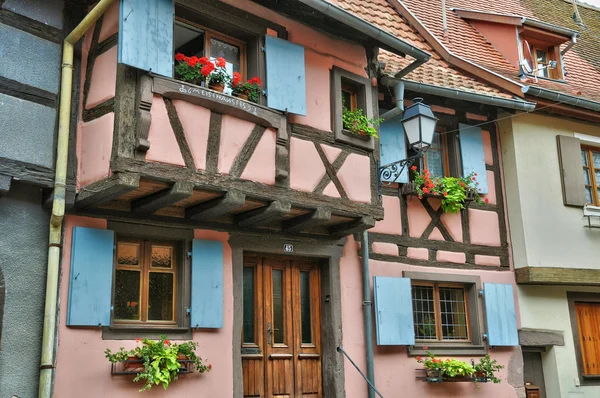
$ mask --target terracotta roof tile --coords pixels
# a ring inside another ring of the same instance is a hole
[[[440,57],[416,30],[412,27],[384,0],[328,0],[329,2],[342,8],[417,47],[433,55],[429,61],[403,78],[407,80],[480,94],[505,98],[513,98],[513,96],[455,69]],[[392,75],[400,71],[413,61],[409,57],[405,58],[381,49],[379,60],[385,63],[385,72]]]
[[[475,2],[471,0],[446,0],[448,32],[446,38],[443,33],[441,0],[402,0],[403,4],[453,53],[468,60],[473,63],[499,73],[517,83],[519,70],[509,62],[467,21],[449,9],[457,8],[516,15],[550,23],[582,32],[577,44],[564,56],[564,63],[567,73],[564,83],[541,79],[536,83],[528,82],[528,84],[562,92],[572,95],[580,93],[584,97],[593,100],[600,101],[600,30],[600,10],[589,7],[580,6],[579,11],[586,27],[579,26],[572,18],[573,11],[571,2],[560,0],[482,0]]]

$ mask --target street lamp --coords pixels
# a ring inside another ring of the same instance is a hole
[[[432,143],[436,125],[438,119],[435,117],[430,107],[422,102],[422,98],[415,98],[412,104],[405,110],[401,122],[410,147],[417,152],[415,155],[378,167],[378,181],[379,193],[381,196],[381,186],[384,179],[388,184],[396,182],[406,167],[410,167],[416,160],[422,158]]]

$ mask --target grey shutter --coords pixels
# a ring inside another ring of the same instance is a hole
[[[582,207],[586,204],[585,189],[581,156],[581,150],[580,139],[562,135],[557,135],[557,141],[563,197],[563,201],[565,205]]]

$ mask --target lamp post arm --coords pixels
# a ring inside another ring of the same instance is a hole
[[[378,192],[380,199],[382,194],[382,187],[384,184],[384,178],[385,180],[385,184],[388,185],[396,182],[406,168],[411,166],[418,159],[423,158],[425,151],[421,149],[418,153],[405,159],[399,160],[382,166],[378,166]]]

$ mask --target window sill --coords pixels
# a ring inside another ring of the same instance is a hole
[[[152,75],[153,83],[152,88],[152,92],[168,98],[181,100],[207,108],[215,112],[232,116],[241,119],[249,121],[268,128],[273,128],[279,131],[286,133],[287,120],[285,116],[282,112],[245,100],[215,91],[199,86],[173,79],[160,76]]]
[[[485,355],[488,351],[487,346],[483,345],[466,344],[462,345],[447,343],[431,343],[423,342],[416,345],[408,347],[408,356],[426,356],[428,351],[437,356],[457,356],[480,355]],[[423,347],[427,347],[427,349],[423,349]]]
[[[161,335],[166,335],[169,340],[192,340],[192,331],[190,328],[161,326],[148,327],[132,326],[124,326],[118,326],[102,327],[102,340],[134,340],[137,338],[160,339]]]

